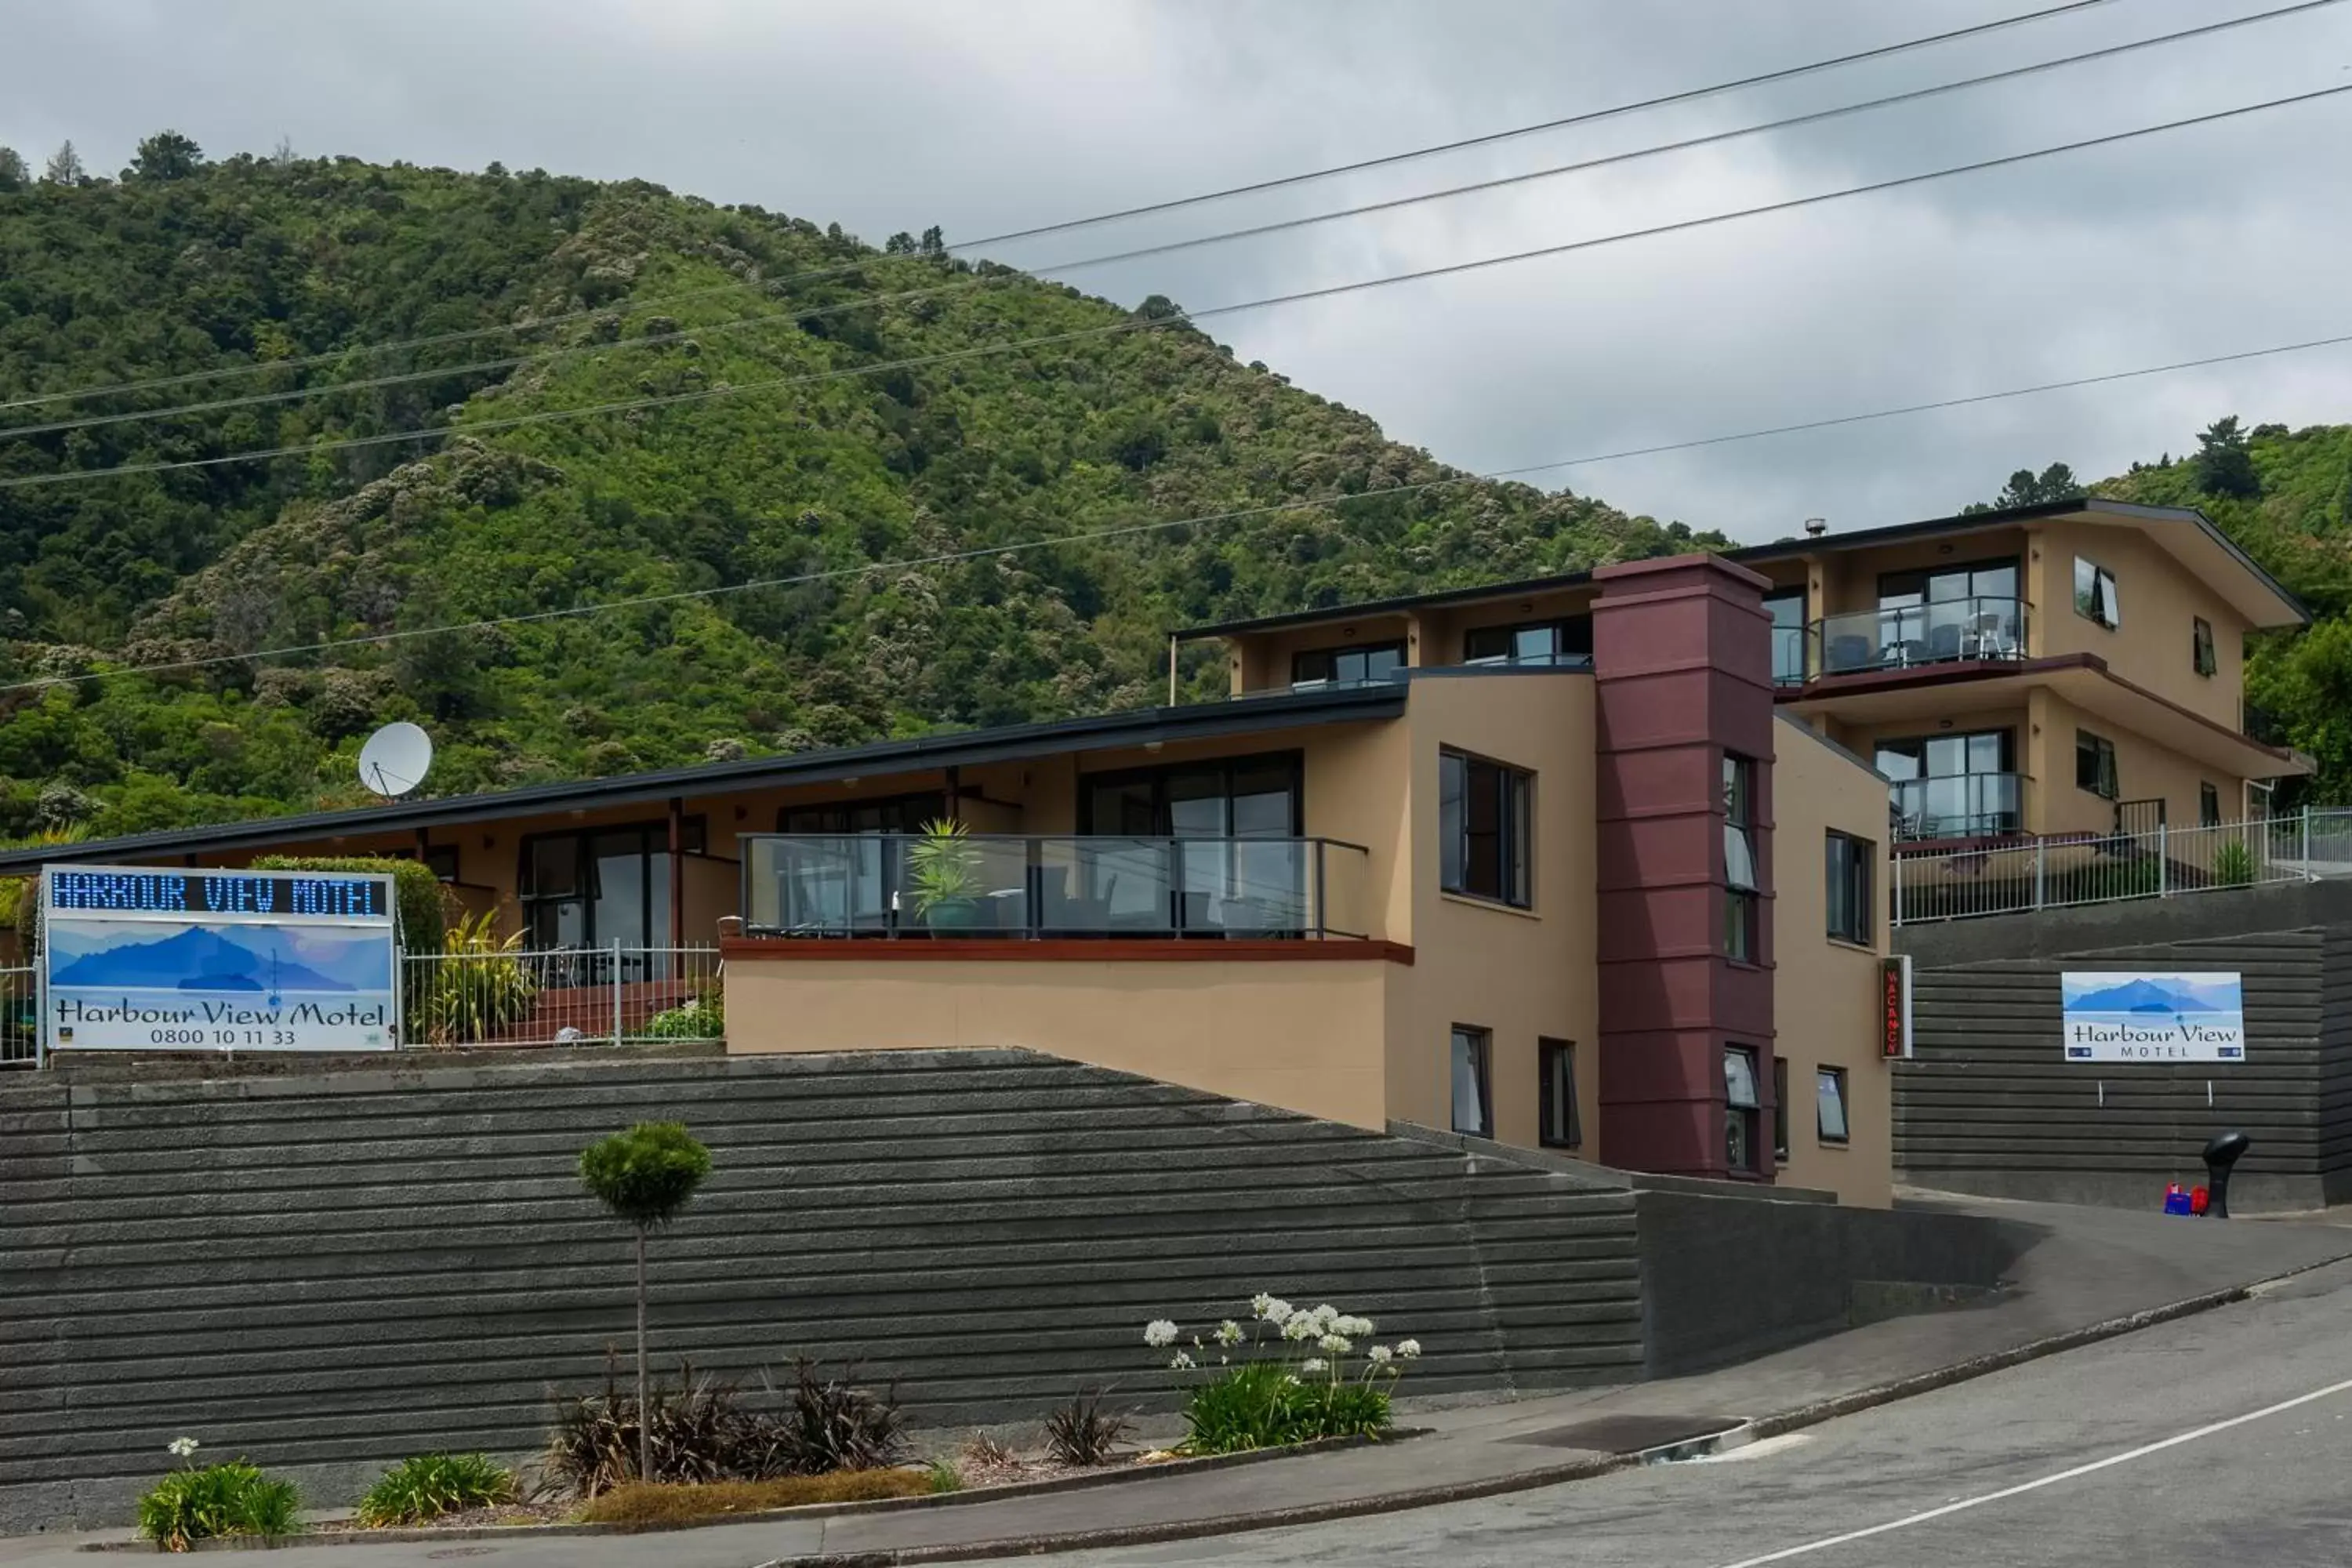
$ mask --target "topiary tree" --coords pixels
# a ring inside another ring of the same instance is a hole
[[[614,1215],[633,1226],[635,1245],[636,1373],[639,1479],[651,1479],[647,1330],[646,1240],[652,1229],[676,1219],[711,1169],[709,1151],[678,1122],[646,1122],[592,1143],[580,1156],[579,1172],[583,1186]]]

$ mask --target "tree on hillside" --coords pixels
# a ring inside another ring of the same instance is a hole
[[[69,186],[79,184],[85,174],[83,163],[69,138],[49,157],[45,169],[44,178],[48,184]]]
[[[2011,473],[2004,489],[1990,503],[1974,503],[1964,509],[1963,515],[2074,499],[2084,493],[2085,488],[2064,462],[2053,462],[2038,475],[2024,468]]]
[[[917,241],[912,235],[905,231],[899,231],[890,236],[885,243],[884,253],[889,255],[913,254],[917,248]]]
[[[142,140],[126,176],[152,181],[167,181],[187,178],[200,172],[205,164],[201,148],[194,140],[175,131],[166,130]]]
[[[946,250],[942,228],[935,224],[924,230],[919,242],[919,252],[924,255],[937,257],[944,254]]]
[[[18,190],[30,182],[30,171],[23,157],[13,148],[0,146],[0,193]]]
[[[2207,494],[2249,500],[2260,497],[2263,486],[2252,459],[2248,438],[2236,416],[2223,417],[2200,435],[2200,449],[2194,460],[2193,477],[2198,488]]]

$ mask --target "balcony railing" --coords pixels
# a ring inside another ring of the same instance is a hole
[[[1325,838],[1088,836],[969,836],[927,850],[920,837],[901,835],[762,835],[743,837],[743,921],[750,935],[804,937],[1062,939],[1110,938],[1362,938],[1370,936],[1367,849]]]
[[[1977,597],[1842,614],[1817,620],[1809,628],[1814,653],[1813,676],[1820,677],[1975,660],[2021,659],[2026,657],[2029,605],[2018,599]]]
[[[2020,833],[2023,826],[2023,775],[2004,773],[1937,776],[1898,782],[1891,785],[1894,837],[1898,840],[1977,838]]]

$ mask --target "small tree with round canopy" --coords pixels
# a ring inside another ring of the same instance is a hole
[[[709,1151],[677,1122],[645,1122],[600,1140],[582,1152],[578,1169],[583,1185],[610,1213],[632,1226],[635,1240],[636,1372],[639,1479],[651,1481],[647,1333],[646,1240],[652,1229],[676,1219],[710,1171]]]

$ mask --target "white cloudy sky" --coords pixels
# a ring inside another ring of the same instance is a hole
[[[0,0],[0,140],[37,159],[69,135],[96,169],[118,168],[142,133],[172,125],[216,153],[291,141],[300,152],[646,178],[719,201],[750,201],[880,237],[939,223],[950,243],[1568,115],[2040,8],[2043,0],[407,0],[398,5],[293,0]],[[2352,93],[2223,123],[1696,232],[1214,321],[1216,335],[1455,463],[1483,468],[1541,462],[2352,331],[2342,287],[2352,235]],[[1129,301],[1157,290],[1194,309],[1758,205],[2352,82],[2352,3],[2190,42],[1820,126],[1289,235],[1066,277]],[[1817,514],[1847,528],[1940,514],[1991,494],[2012,468],[2063,458],[2090,476],[2187,446],[2219,414],[2296,424],[2352,420],[2352,346],[1818,434],[1580,468],[1566,482],[1630,509],[1769,539]],[[1000,259],[1034,266],[1676,140],[2277,7],[2287,0],[2111,0],[2089,10],[1861,68],[1151,220],[996,247]]]

